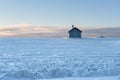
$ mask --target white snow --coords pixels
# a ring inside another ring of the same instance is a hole
[[[36,38],[32,39],[28,38],[0,38],[0,80],[39,80],[44,79],[53,80],[120,80],[118,76],[120,75],[120,38],[107,38],[85,39],[54,39]]]
[[[119,80],[119,77],[90,77],[88,78],[67,78],[55,79],[42,79],[45,80]]]

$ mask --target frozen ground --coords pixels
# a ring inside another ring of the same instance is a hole
[[[108,80],[120,80],[118,76],[120,75],[120,38],[110,39],[99,39],[101,38],[95,39],[36,39],[16,38],[0,38],[0,80],[38,80],[45,79],[58,80],[59,77],[59,80]]]

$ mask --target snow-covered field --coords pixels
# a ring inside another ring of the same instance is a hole
[[[0,38],[0,80],[42,80],[40,79],[47,80],[120,80],[119,78],[120,72],[120,38],[116,38],[112,39],[113,38],[106,39],[102,38],[90,39],[54,39],[36,38],[32,39],[28,38]]]

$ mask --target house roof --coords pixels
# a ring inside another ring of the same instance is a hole
[[[75,27],[68,31],[69,33],[74,30],[76,29],[77,30],[81,32],[82,32],[82,31]]]

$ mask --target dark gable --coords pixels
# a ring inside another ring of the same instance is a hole
[[[82,32],[82,31],[75,27],[68,31],[69,33],[74,30],[76,29],[77,30],[80,32]]]

